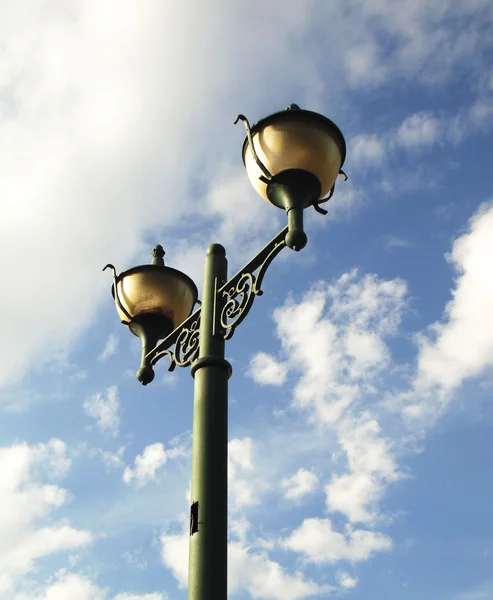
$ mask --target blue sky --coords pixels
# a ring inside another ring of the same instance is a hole
[[[172,600],[186,597],[189,491],[193,380],[185,368],[169,374],[161,363],[154,382],[144,389],[135,378],[140,352],[138,341],[119,323],[110,294],[111,278],[100,269],[110,261],[120,270],[149,261],[155,243],[165,246],[167,264],[184,270],[201,286],[205,248],[216,240],[227,247],[231,275],[284,226],[284,215],[257,197],[241,165],[242,128],[232,124],[239,111],[254,121],[293,102],[334,119],[347,138],[347,182],[339,181],[327,215],[306,214],[308,245],[299,255],[285,249],[267,273],[263,294],[226,348],[235,373],[230,381],[230,511],[229,582],[231,598],[294,600],[305,598],[491,600],[493,596],[492,466],[493,307],[493,194],[491,176],[493,109],[493,6],[489,0],[282,2],[160,2],[48,0],[0,3],[0,198],[0,267],[3,274],[0,382],[0,598],[20,600]]]

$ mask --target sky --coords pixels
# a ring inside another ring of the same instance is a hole
[[[101,268],[110,261],[120,270],[150,261],[154,244],[164,245],[167,264],[185,271],[201,287],[206,246],[215,241],[226,246],[231,276],[285,225],[285,215],[255,195],[240,160],[244,129],[232,123],[241,112],[253,122],[292,103],[328,116],[340,127],[347,140],[346,182],[339,181],[326,217],[309,210],[306,215],[307,247],[299,254],[285,248],[264,277],[264,292],[226,347],[233,368],[229,400],[229,597],[236,599],[290,600],[341,597],[353,600],[493,600],[492,432],[493,354],[493,181],[493,5],[490,0],[375,0],[231,1],[0,0],[0,269],[4,277],[0,301],[0,600],[179,600],[186,597],[193,379],[185,368],[170,373],[159,362],[153,384],[143,388],[135,378],[140,358],[139,341],[119,322],[111,296],[111,276]]]

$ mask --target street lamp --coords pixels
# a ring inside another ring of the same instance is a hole
[[[322,214],[328,213],[319,205],[332,197],[337,176],[347,177],[342,170],[346,152],[345,140],[337,126],[325,117],[292,104],[284,111],[275,113],[250,126],[247,118],[240,114],[235,122],[242,119],[247,133],[243,146],[243,161],[252,185],[263,198],[287,212],[288,225],[235,275],[228,280],[226,250],[219,244],[211,244],[207,250],[201,306],[194,311],[198,298],[197,287],[187,275],[164,265],[164,249],[160,246],[154,247],[152,264],[132,268],[118,275],[113,264],[106,265],[113,270],[112,292],[121,321],[142,341],[142,362],[137,377],[144,386],[153,381],[155,364],[165,355],[169,360],[169,368],[190,366],[194,382],[193,434],[188,596],[189,600],[225,600],[227,596],[227,498],[228,380],[232,373],[231,365],[225,360],[225,344],[248,313],[256,296],[262,295],[261,285],[269,265],[286,245],[297,252],[306,245],[307,239],[303,226],[303,210],[311,206]]]

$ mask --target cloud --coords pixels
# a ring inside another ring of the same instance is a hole
[[[96,420],[96,424],[99,430],[104,433],[108,432],[113,437],[117,437],[119,432],[120,420],[118,414],[119,406],[118,391],[116,385],[107,389],[106,400],[102,394],[98,393],[88,399],[82,404],[86,415]]]
[[[342,560],[356,561],[365,561],[377,552],[388,551],[392,548],[392,541],[387,535],[367,530],[350,530],[345,534],[334,531],[330,519],[308,518],[282,542],[284,548],[303,554],[309,561],[319,564],[338,562]]]
[[[408,239],[401,237],[393,235],[389,235],[384,237],[383,242],[383,247],[386,252],[393,252],[397,249],[404,248],[408,248],[412,247],[412,243]]]
[[[493,252],[493,205],[487,204],[479,209],[469,222],[469,230],[455,241],[448,259],[456,272],[457,278],[452,300],[447,305],[444,312],[444,322],[432,325],[432,337],[423,339],[419,358],[418,387],[426,387],[437,385],[446,390],[456,387],[464,378],[478,373],[489,365],[493,365],[493,333],[490,328],[483,326],[489,319],[493,302],[493,282],[490,276],[490,266],[488,258]]]
[[[251,185],[246,185],[244,168],[233,170],[228,166],[219,172],[211,183],[207,197],[207,205],[212,214],[217,216],[220,220],[217,235],[227,246],[237,246],[241,248],[242,259],[250,254],[256,252],[258,247],[263,241],[266,235],[272,234],[282,227],[282,211],[272,206],[266,205],[264,200],[256,193]],[[264,219],[264,217],[269,210],[270,219]],[[235,251],[234,247],[230,250]]]
[[[118,344],[118,338],[115,334],[110,334],[107,340],[105,347],[102,352],[98,358],[102,363],[117,352],[116,351]]]
[[[410,116],[401,124],[396,133],[396,140],[398,144],[407,149],[414,149],[420,147],[433,145],[440,138],[440,124],[437,118],[433,117],[431,114],[422,112],[423,113],[416,113]]]
[[[375,275],[368,275],[358,278],[356,270],[343,275],[332,284],[326,285],[321,283],[313,287],[297,305],[291,299],[273,313],[284,355],[288,357],[289,370],[300,376],[294,388],[293,404],[298,408],[312,411],[321,422],[330,423],[338,420],[346,408],[355,402],[361,393],[370,387],[389,363],[389,353],[384,339],[395,334],[405,307],[406,284],[399,279],[387,281],[379,280]]]
[[[316,474],[301,467],[295,474],[282,480],[281,485],[284,491],[284,497],[289,500],[299,501],[304,496],[314,491],[318,485],[319,481]]]
[[[16,594],[16,600],[66,600],[70,598],[72,600],[110,600],[107,591],[102,589],[96,585],[86,577],[76,573],[70,573],[63,569],[59,571],[35,592],[20,592]],[[139,594],[132,594],[123,592],[111,597],[114,600],[167,600],[168,595],[158,592]]]
[[[333,586],[322,585],[305,578],[300,572],[290,573],[282,568],[280,564],[270,559],[266,552],[254,552],[239,542],[234,542],[229,545],[228,551],[229,555],[228,566],[228,594],[232,595],[244,590],[248,592],[254,598],[263,598],[267,600],[296,600],[320,595],[325,592],[329,592],[334,590]]]
[[[349,49],[345,60],[348,71],[349,78],[349,83],[355,87],[365,86],[369,84],[373,85],[386,79],[388,67],[385,64],[379,48],[375,40],[367,40],[366,43],[360,43]]]
[[[184,515],[181,520],[181,528],[179,532],[173,533],[169,533],[165,528],[160,535],[161,557],[163,564],[171,570],[173,575],[178,582],[179,586],[183,588],[187,586],[188,578],[188,563],[189,541],[190,534],[189,523]]]
[[[355,588],[358,582],[358,578],[353,577],[348,573],[344,571],[336,571],[336,578],[340,586],[344,589],[351,589]]]
[[[287,375],[288,369],[286,365],[277,361],[270,355],[263,352],[259,352],[253,356],[250,362],[250,367],[248,372],[254,381],[261,384],[279,386],[285,382]]]
[[[150,481],[156,480],[158,470],[162,468],[166,463],[168,459],[172,459],[184,455],[184,449],[180,447],[173,447],[166,451],[162,443],[157,442],[146,446],[141,454],[136,456],[133,469],[129,466],[126,467],[123,474],[123,480],[127,485],[134,481],[137,487],[141,487]]]
[[[490,321],[493,299],[493,284],[489,259],[493,252],[493,207],[491,203],[482,206],[469,221],[468,231],[455,240],[448,258],[457,275],[451,299],[445,308],[443,319],[431,325],[428,332],[418,337],[420,347],[414,389],[408,396],[405,411],[408,416],[427,419],[436,417],[444,408],[450,398],[450,394],[467,379],[478,375],[493,367],[493,333],[490,327],[484,325]]]
[[[166,452],[162,443],[155,443],[145,447],[142,454],[135,457],[135,467],[133,469],[127,465],[123,474],[123,481],[128,484],[135,479],[136,486],[140,487],[149,481],[156,479],[157,470],[164,466],[167,460]]]
[[[62,440],[54,438],[50,440],[46,443],[31,447],[33,464],[42,464],[48,476],[52,479],[59,479],[65,477],[70,470],[72,461],[67,455],[67,446]]]
[[[375,135],[359,134],[350,140],[349,144],[351,161],[356,165],[361,164],[382,164],[385,159],[386,148],[384,140]]]
[[[62,570],[55,575],[43,588],[33,593],[22,593],[16,595],[16,600],[64,600],[68,598],[75,600],[106,600],[106,594],[88,579],[78,574],[68,573]]]
[[[3,508],[0,517],[0,595],[10,595],[20,578],[34,570],[39,559],[61,552],[82,548],[91,543],[93,536],[89,531],[74,528],[65,520],[53,520],[54,513],[68,501],[68,492],[57,485],[45,483],[44,480],[62,477],[66,474],[70,466],[65,457],[65,444],[59,440],[52,440],[46,444],[32,446],[22,443],[0,448],[0,469],[2,473],[0,484],[0,494]]]
[[[229,502],[230,510],[236,510],[250,506],[258,502],[257,495],[258,491],[254,475],[253,452],[253,443],[251,437],[241,439],[233,439],[228,444],[228,487],[230,500]]]
[[[117,594],[114,598],[114,600],[165,600],[169,597],[158,592],[153,592],[155,593],[135,594],[123,593]]]
[[[409,114],[399,123],[393,125],[382,131],[360,133],[352,137],[348,142],[348,169],[350,174],[353,165],[360,169],[379,168],[392,173],[392,179],[385,174],[381,182],[381,188],[388,192],[398,189],[406,191],[430,186],[431,170],[427,172],[420,162],[416,168],[416,156],[424,156],[425,152],[437,145],[457,145],[470,135],[484,132],[493,120],[493,92],[484,84],[479,90],[476,97],[468,104],[453,111],[420,111]],[[403,149],[414,163],[412,174],[402,166],[406,157],[401,154]],[[345,187],[339,186],[334,202],[344,204],[336,198],[341,192],[345,194]]]
[[[356,473],[352,472],[347,474],[333,476],[331,482],[325,486],[325,490],[327,498],[327,507],[329,511],[333,512],[337,511],[345,514],[351,522],[370,522],[374,520],[375,516],[374,512],[369,510],[369,506],[374,505],[379,498],[382,492],[382,487],[378,480],[369,473],[362,472]]]

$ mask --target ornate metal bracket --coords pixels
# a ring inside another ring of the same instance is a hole
[[[168,356],[170,362],[168,370],[173,371],[176,366],[183,367],[189,366],[198,357],[199,349],[199,333],[201,310],[200,308],[195,312],[170,334],[147,355],[150,361],[150,365],[153,366],[164,356]],[[174,344],[174,350],[170,349]]]
[[[220,330],[214,333],[223,335],[226,340],[232,337],[236,328],[246,317],[254,301],[255,297],[263,294],[261,287],[266,271],[274,259],[286,245],[285,239],[288,231],[287,226],[247,264],[234,276],[218,290],[217,295],[225,299],[223,307],[218,319]]]
[[[217,290],[216,300],[222,309],[216,316],[214,326],[214,335],[222,335],[226,340],[232,337],[237,326],[244,320],[250,309],[256,296],[260,296],[263,292],[261,287],[266,271],[274,259],[286,245],[285,240],[288,226],[281,231],[251,260],[244,267]],[[183,367],[191,365],[199,355],[199,335],[201,312],[200,307],[187,319],[161,342],[146,356],[151,366],[155,365],[162,357],[167,356],[170,362],[168,370],[173,371],[176,366]]]

